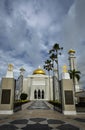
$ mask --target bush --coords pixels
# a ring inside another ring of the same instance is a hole
[[[78,102],[80,103],[76,104],[76,107],[85,107],[85,102]]]
[[[28,102],[30,101],[28,100],[16,100],[14,103],[14,108],[22,105],[23,104],[27,103]]]
[[[49,103],[57,107],[62,108],[62,104],[60,102],[56,101],[49,101]]]
[[[20,98],[22,100],[26,100],[28,96],[26,93],[21,93]]]
[[[22,102],[14,102],[14,108],[18,107],[22,105]]]

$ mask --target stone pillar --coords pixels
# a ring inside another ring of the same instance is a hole
[[[61,92],[62,90],[62,111],[64,115],[75,115],[76,113],[75,105],[74,94],[73,83],[71,79],[70,78],[69,73],[65,72],[63,72],[62,75],[61,86],[62,84]]]
[[[13,114],[13,109],[14,105],[13,107],[14,101],[14,94],[15,82],[14,78],[2,78],[1,84],[2,90],[0,104],[0,114]]]
[[[7,72],[6,77],[2,78],[1,85],[1,91],[0,106],[0,114],[13,114],[14,103],[14,99],[15,87],[15,81],[13,77],[13,66],[10,64],[9,66],[8,64],[8,68]]]

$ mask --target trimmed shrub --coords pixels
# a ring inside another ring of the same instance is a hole
[[[56,101],[47,101],[54,106],[59,107],[57,108],[62,108],[62,104],[60,102]]]
[[[80,103],[76,104],[76,107],[85,107],[85,102],[78,102]]]
[[[28,100],[16,100],[14,103],[14,108],[22,105],[23,104],[28,103],[26,102],[31,102]]]
[[[20,98],[22,100],[26,100],[28,96],[26,93],[21,93]]]

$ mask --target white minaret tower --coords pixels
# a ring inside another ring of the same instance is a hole
[[[69,62],[70,70],[75,70],[73,69],[77,70],[77,67],[76,58],[74,54],[75,54],[75,50],[71,49],[68,51],[69,57]],[[75,79],[75,89],[74,87],[75,92],[78,92],[80,90],[79,85],[79,84],[76,78]]]
[[[76,57],[74,56],[75,52],[76,51],[71,49],[68,51],[69,57],[69,62],[70,70],[74,70],[73,69],[77,70],[76,61]]]
[[[20,75],[22,75],[23,77],[25,70],[22,66],[20,69]]]

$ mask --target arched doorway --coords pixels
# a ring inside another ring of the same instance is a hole
[[[34,99],[37,99],[37,91],[35,89],[34,94]]]
[[[42,99],[44,99],[44,90],[42,90]]]
[[[38,99],[41,99],[41,93],[39,88],[38,93]]]
[[[34,99],[44,99],[44,94],[45,96],[44,90],[42,90],[38,89],[40,90],[35,90],[34,93]]]

